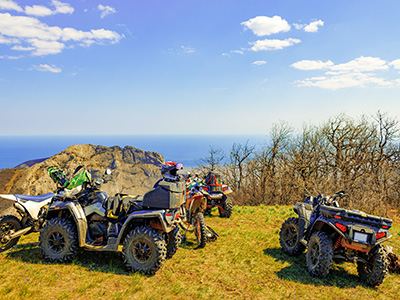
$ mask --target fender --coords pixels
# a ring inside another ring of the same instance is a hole
[[[129,230],[130,224],[136,219],[152,219],[157,218],[160,222],[165,232],[168,233],[173,230],[173,226],[169,226],[165,221],[163,217],[164,213],[165,215],[165,210],[150,211],[146,210],[141,210],[139,211],[133,212],[127,219],[124,223],[121,229],[117,239],[116,245],[119,245],[122,239],[126,234],[126,231]]]
[[[48,216],[53,215],[59,212],[67,210],[73,218],[75,222],[78,235],[78,241],[79,247],[83,247],[85,244],[86,236],[88,227],[87,223],[86,216],[82,207],[78,202],[68,202],[56,201],[51,206],[48,211]]]
[[[327,221],[322,217],[319,217],[314,223],[312,227],[310,229],[307,235],[308,237],[309,238],[315,231],[320,230],[325,226],[327,226],[331,228],[337,233],[344,238],[345,238],[345,234],[341,231],[335,226],[331,223]]]

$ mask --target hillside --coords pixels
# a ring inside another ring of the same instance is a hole
[[[45,160],[26,168],[17,168],[0,170],[0,193],[38,195],[47,193],[56,189],[56,185],[47,174],[47,168],[50,166],[56,166],[62,169],[66,172],[72,173],[76,167],[82,164],[91,170],[94,177],[101,176],[107,168],[111,169],[113,173],[112,177],[114,181],[104,185],[102,188],[110,194],[114,194],[120,192],[137,195],[138,194],[143,194],[150,189],[157,180],[161,177],[160,168],[164,161],[163,156],[155,152],[144,151],[130,146],[122,148],[118,146],[108,147],[87,144],[71,146],[65,150]],[[10,203],[1,198],[0,203],[0,211],[7,207]],[[25,163],[27,167],[30,164]]]
[[[376,288],[367,287],[358,277],[355,264],[335,264],[328,277],[321,279],[311,277],[306,270],[305,255],[295,258],[286,256],[280,248],[278,233],[282,222],[287,218],[294,215],[291,206],[262,206],[255,207],[235,206],[231,219],[220,219],[214,209],[213,215],[206,217],[206,221],[220,236],[218,240],[209,244],[203,249],[197,249],[193,233],[188,233],[187,242],[180,247],[174,257],[166,261],[161,269],[153,276],[125,272],[121,255],[114,253],[82,252],[69,264],[48,263],[43,260],[38,247],[38,234],[22,237],[16,248],[0,255],[0,299],[7,299],[180,299],[348,299],[395,299],[399,292],[400,274],[389,274],[383,284]],[[400,228],[395,220],[394,226],[391,230],[393,237],[387,244],[393,246],[396,253],[400,248]]]

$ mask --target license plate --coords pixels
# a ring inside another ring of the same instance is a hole
[[[354,232],[354,240],[355,240],[359,242],[366,243],[367,241],[368,235],[363,233],[358,232]]]

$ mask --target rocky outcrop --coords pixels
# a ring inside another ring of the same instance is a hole
[[[90,169],[92,173],[92,177],[101,177],[107,168],[112,170],[112,180],[102,187],[109,195],[117,193],[125,193],[133,195],[140,195],[151,189],[155,182],[161,178],[160,168],[164,161],[163,156],[155,152],[144,151],[130,146],[122,148],[118,146],[109,147],[86,144],[71,146],[65,150],[43,161],[25,169],[6,169],[0,171],[0,178],[3,177],[1,189],[2,193],[38,195],[50,192],[55,190],[56,186],[47,173],[47,168],[51,166],[56,166],[63,170],[67,173],[72,174],[77,166],[82,165]]]

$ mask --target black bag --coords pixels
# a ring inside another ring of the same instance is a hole
[[[116,194],[115,196],[111,196],[106,199],[103,203],[103,207],[106,211],[107,218],[111,219],[115,219],[115,220],[123,218],[127,215],[132,208],[137,209],[141,209],[141,202],[142,198],[140,196],[136,196],[136,197],[123,194]]]
[[[205,183],[209,188],[210,192],[222,192],[222,183],[221,176],[217,173],[213,172],[209,172],[205,178],[204,177]]]
[[[143,207],[165,209],[172,209],[179,208],[182,204],[184,202],[185,190],[183,182],[168,182],[163,180],[156,184],[154,189],[146,193],[143,198]]]

